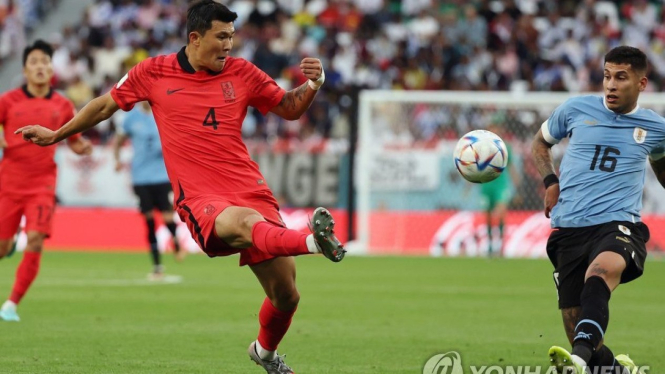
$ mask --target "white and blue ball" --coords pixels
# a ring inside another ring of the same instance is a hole
[[[454,159],[455,165],[461,175],[467,180],[474,183],[486,183],[498,178],[507,166],[508,154],[505,144],[499,136],[492,132],[484,130],[474,130],[463,136],[458,142],[454,151]]]

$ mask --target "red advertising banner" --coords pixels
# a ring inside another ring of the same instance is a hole
[[[369,254],[397,254],[447,256],[486,256],[489,242],[485,212],[457,211],[434,211],[432,212],[373,212],[370,221],[370,237]],[[546,244],[551,229],[550,222],[541,211],[514,211],[507,214],[504,231],[505,235],[502,246],[497,240],[493,244],[494,249],[501,247],[503,257],[537,258],[546,256]],[[651,251],[665,252],[665,216],[643,216],[644,222],[650,227],[651,239],[646,246]]]
[[[367,254],[386,255],[475,256],[484,256],[488,246],[488,236],[484,213],[459,211],[405,212],[379,211],[372,213],[370,221],[370,245],[365,249]],[[56,211],[52,237],[47,242],[46,247],[62,250],[105,250],[144,251],[146,247],[146,228],[141,215],[135,209],[78,208],[59,207]],[[523,257],[532,258],[545,257],[545,245],[550,231],[549,220],[540,212],[529,212],[518,211],[507,213],[503,253],[504,257]],[[649,251],[665,253],[665,216],[653,216],[642,217],[651,230],[651,239],[648,244]],[[308,233],[307,224],[313,209],[287,209],[281,210],[284,220],[288,227]],[[346,210],[332,209],[336,224],[336,232],[345,243],[348,224]],[[199,249],[184,225],[179,223],[177,234],[179,242],[193,253]],[[161,248],[165,250],[170,235],[165,227],[159,224],[158,237]]]

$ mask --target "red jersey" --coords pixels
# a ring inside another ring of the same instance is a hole
[[[57,130],[74,117],[75,111],[73,104],[63,96],[52,90],[43,98],[38,98],[29,93],[25,85],[7,92],[0,97],[0,124],[4,125],[5,138],[7,145],[0,163],[0,193],[23,194],[55,193],[57,169],[54,159],[56,147],[40,147],[26,141],[19,135],[13,133],[22,126],[38,124],[53,130]],[[80,134],[71,138],[78,138]]]
[[[253,106],[265,115],[280,102],[285,92],[266,74],[251,63],[243,59],[228,57],[221,72],[195,71],[187,59],[184,47],[180,52],[146,59],[133,68],[111,89],[111,95],[122,110],[130,110],[136,102],[147,100],[151,104],[160,135],[166,168],[176,197],[180,200],[184,198],[210,194],[228,194],[269,189],[256,164],[250,157],[241,135],[241,127],[249,106]]]

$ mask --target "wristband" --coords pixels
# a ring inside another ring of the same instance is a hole
[[[308,79],[308,84],[310,88],[316,91],[318,91],[323,84],[325,80],[325,74],[323,68],[322,68],[320,77],[316,80],[314,80]]]
[[[543,181],[546,189],[552,185],[554,184],[558,184],[559,183],[559,179],[556,174],[551,174],[547,176],[546,176]]]

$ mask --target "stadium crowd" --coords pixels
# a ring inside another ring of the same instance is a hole
[[[36,28],[41,20],[45,17],[47,13],[58,5],[59,0],[0,0],[0,69],[5,60],[21,50],[25,44],[26,35]]]
[[[652,65],[650,90],[660,90],[665,84],[665,26],[662,21],[665,10],[660,2],[636,1],[514,0],[491,1],[441,0],[230,0],[227,5],[239,14],[233,54],[252,61],[287,88],[304,80],[296,68],[302,56],[316,56],[322,59],[326,70],[326,86],[311,109],[297,124],[249,113],[243,131],[247,139],[272,140],[271,147],[319,150],[326,139],[347,139],[355,114],[356,94],[362,88],[448,90],[477,90],[598,91],[602,83],[601,64],[604,51],[623,43],[639,47],[648,53]],[[181,48],[187,0],[97,0],[89,7],[79,25],[70,25],[50,38],[56,49],[53,60],[58,86],[80,107],[97,94],[106,91],[131,67],[148,56],[174,52]],[[55,0],[0,0],[0,18],[2,25],[0,57],[23,39],[15,28],[33,28],[43,11],[54,4]],[[463,129],[441,123],[425,129],[413,129],[412,137],[430,143],[438,138],[456,138]],[[111,137],[114,127],[110,122],[89,134],[95,141],[104,143]],[[518,137],[531,135],[532,131],[507,128]]]

